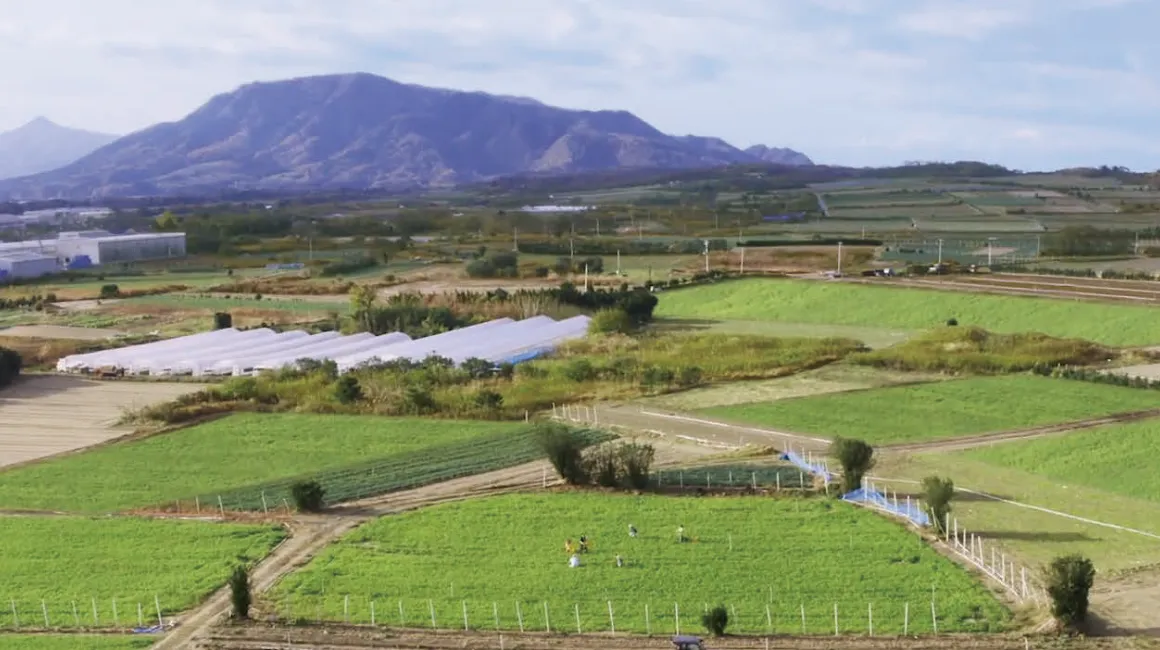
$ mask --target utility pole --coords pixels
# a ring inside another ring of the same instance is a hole
[[[710,264],[709,255],[710,252],[709,241],[707,238],[704,242],[705,269],[705,272],[708,273]]]
[[[586,262],[584,268],[584,291],[587,292],[589,291],[589,266]]]
[[[600,235],[600,221],[598,217],[596,220],[596,235],[599,239]]]
[[[616,269],[617,276],[621,276],[621,256],[619,248],[616,253],[617,266]]]
[[[842,259],[842,243],[840,240],[837,245],[837,275],[841,277]]]
[[[746,251],[745,247],[741,247],[740,268],[740,274],[744,275],[745,268],[744,263],[745,265],[745,251]]]
[[[575,254],[574,247],[574,241],[571,237],[569,241],[570,245],[570,259],[574,261]]]
[[[941,238],[937,240],[938,242],[938,257],[937,264],[941,266],[943,260],[942,255],[943,241]]]
[[[1040,257],[1041,245],[1041,237],[1037,235],[1036,240],[1036,247],[1035,256],[1037,260]]]
[[[995,238],[988,238],[987,255],[987,263],[988,267],[992,266],[992,262],[993,240]]]
[[[518,229],[513,226],[513,251],[518,253]]]

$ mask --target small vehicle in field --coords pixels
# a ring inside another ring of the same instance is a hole
[[[705,650],[702,641],[699,637],[684,635],[672,637],[672,643],[674,646],[674,650]]]

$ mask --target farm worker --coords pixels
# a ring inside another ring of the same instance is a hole
[[[637,530],[633,524],[629,524],[629,533],[630,537],[635,538],[636,538],[638,534]]]
[[[571,555],[574,551],[574,546],[572,541],[570,538],[566,540],[565,547],[566,553]]]
[[[678,542],[683,543],[687,541],[687,538],[685,533],[685,529],[683,525],[679,525],[677,530]]]
[[[586,535],[581,535],[579,539],[579,548],[580,552],[588,552],[588,541]]]
[[[570,559],[569,564],[570,568],[576,568],[580,567],[580,559],[578,554],[573,554]]]
[[[622,557],[618,554],[615,559],[617,568],[618,567],[623,567],[624,563]]]

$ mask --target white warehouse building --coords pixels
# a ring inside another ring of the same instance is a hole
[[[0,252],[0,282],[9,279],[38,277],[59,272],[59,264],[55,256],[27,251]]]
[[[56,256],[60,263],[67,265],[80,256],[87,256],[92,265],[96,265],[184,257],[186,253],[186,235],[182,233],[157,233],[114,235],[91,235],[87,233],[62,233],[60,238],[56,241]]]

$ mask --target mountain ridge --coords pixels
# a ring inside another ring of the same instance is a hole
[[[277,190],[449,186],[520,173],[569,173],[627,168],[698,168],[750,162],[783,162],[764,158],[770,152],[787,152],[788,164],[813,164],[804,155],[788,150],[764,148],[754,155],[711,136],[669,136],[626,110],[587,111],[549,106],[535,99],[419,86],[364,73],[351,73],[249,83],[213,97],[181,120],[157,124],[124,136],[59,169],[0,182],[0,195],[12,198],[98,198],[104,196],[163,195],[225,189]]]

